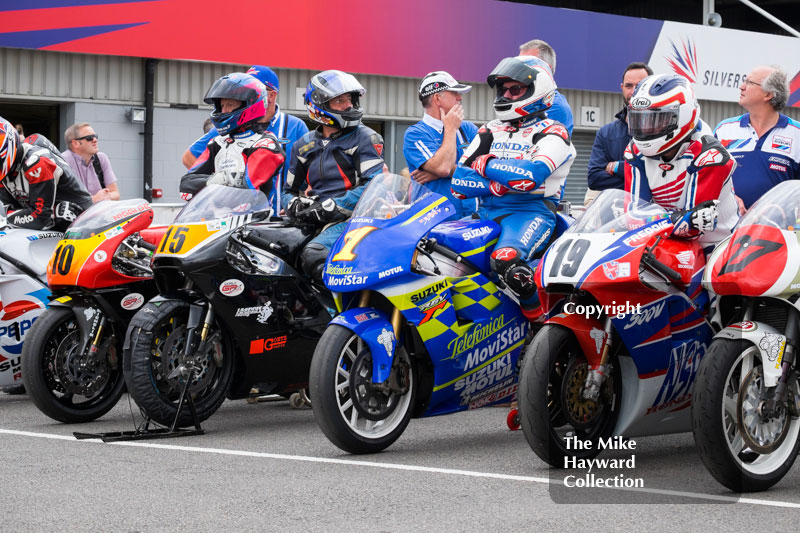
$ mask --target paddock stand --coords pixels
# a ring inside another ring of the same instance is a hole
[[[90,439],[99,439],[106,443],[143,440],[174,438],[186,436],[201,435],[205,433],[201,426],[192,397],[188,392],[188,388],[194,376],[195,368],[191,367],[188,371],[183,389],[182,389],[175,418],[170,428],[162,427],[163,428],[150,427],[151,421],[149,417],[145,417],[143,424],[133,431],[91,433],[73,432],[74,437],[79,440]],[[190,409],[195,429],[181,429],[177,427],[181,412],[185,404]],[[182,374],[187,373],[186,366],[180,366],[172,372]]]

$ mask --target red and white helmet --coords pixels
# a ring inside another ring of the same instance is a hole
[[[16,162],[17,154],[21,147],[21,140],[15,127],[8,121],[0,117],[0,181],[10,174]]]
[[[650,75],[640,81],[631,97],[627,115],[628,128],[634,143],[644,156],[653,157],[660,155],[678,146],[694,131],[698,124],[700,109],[689,81],[685,78],[676,74]]]

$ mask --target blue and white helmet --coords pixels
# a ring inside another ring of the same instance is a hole
[[[353,75],[337,70],[327,70],[313,76],[305,92],[304,101],[311,119],[324,125],[330,126],[341,129],[356,126],[360,123],[363,113],[360,103],[360,97],[365,95],[366,91]],[[329,101],[338,96],[350,93],[353,106],[344,111],[335,111],[330,108]]]
[[[556,86],[551,69],[543,60],[532,56],[518,56],[503,59],[493,70],[487,79],[489,86],[497,91],[494,101],[494,107],[497,118],[503,121],[514,121],[545,110],[552,106],[555,94]],[[503,89],[503,83],[513,80],[528,87],[522,94],[506,97],[506,93]]]

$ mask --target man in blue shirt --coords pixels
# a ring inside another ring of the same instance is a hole
[[[279,85],[278,76],[267,66],[253,65],[246,73],[256,78],[266,86],[268,95],[266,117],[261,121],[268,124],[266,130],[274,134],[282,143],[285,141],[283,148],[286,154],[290,154],[293,143],[307,133],[309,129],[301,119],[281,112],[277,103]],[[219,134],[213,126],[207,133],[195,141],[183,154],[182,161],[187,168],[191,168],[198,157],[202,154],[209,142]],[[269,196],[274,214],[278,214],[283,208],[281,196],[289,165],[287,160],[279,174],[275,176]]]
[[[774,66],[759,66],[752,70],[741,85],[739,103],[749,113],[724,120],[716,127],[714,134],[728,150],[738,163],[733,175],[734,188],[742,213],[771,188],[783,181],[800,178],[800,123],[780,113],[788,101],[789,90],[786,72]]]
[[[590,191],[586,195],[596,196],[597,192],[608,189],[624,189],[625,176],[623,156],[626,148],[631,140],[627,122],[627,109],[632,95],[638,83],[653,72],[647,64],[640,62],[629,63],[624,72],[621,85],[624,104],[623,108],[615,115],[616,120],[601,127],[596,134],[588,166],[588,183]]]
[[[423,119],[407,129],[404,138],[403,152],[413,179],[449,199],[453,203],[461,217],[468,216],[475,212],[477,208],[476,199],[459,200],[451,194],[451,177],[463,152],[463,147],[469,144],[477,133],[477,126],[471,122],[463,120],[462,94],[471,90],[471,86],[460,84],[449,73],[442,71],[430,72],[423,78],[419,87],[419,97],[424,109]]]
[[[550,68],[554,76],[556,69],[556,54],[553,48],[549,44],[541,40],[535,39],[521,45],[519,56],[532,56],[541,58]],[[556,89],[552,105],[547,111],[547,117],[561,123],[565,126],[571,138],[574,124],[572,111],[565,97]]]

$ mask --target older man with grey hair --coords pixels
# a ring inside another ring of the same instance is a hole
[[[535,39],[520,45],[520,55],[537,57],[546,62],[555,76],[556,69],[556,54],[553,48],[549,44],[541,40]],[[574,123],[572,111],[565,97],[556,89],[552,106],[548,109],[546,113],[548,117],[561,123],[566,127],[571,137],[572,135]]]
[[[746,110],[746,114],[724,120],[715,129],[715,135],[737,161],[737,167],[733,175],[734,187],[742,213],[767,191],[783,181],[800,178],[800,123],[781,113],[787,103],[789,90],[786,72],[778,66],[756,66],[747,76],[740,87],[739,104]]]

